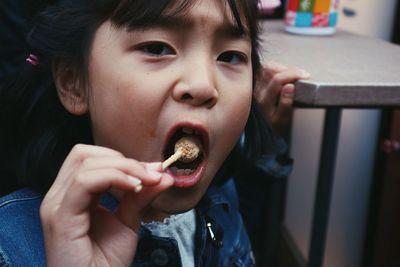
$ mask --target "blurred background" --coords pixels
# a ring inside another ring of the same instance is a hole
[[[400,209],[396,206],[400,201],[400,154],[399,150],[400,130],[400,118],[399,111],[366,109],[350,109],[343,111],[341,125],[336,165],[323,266],[328,267],[400,267]],[[291,155],[295,159],[294,171],[284,184],[276,187],[280,194],[276,193],[275,202],[281,206],[280,214],[283,224],[283,232],[278,251],[278,259],[267,249],[263,266],[280,266],[285,267],[306,266],[309,250],[314,202],[324,115],[324,109],[295,109],[291,134],[289,139]],[[339,0],[338,28],[358,34],[378,38],[400,44],[400,2],[395,0]],[[264,6],[263,19],[282,19],[284,14],[285,1],[267,1]],[[273,248],[274,244],[268,244],[268,248]]]

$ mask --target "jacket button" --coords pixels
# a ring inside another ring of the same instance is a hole
[[[155,265],[156,264],[158,266],[163,266],[167,265],[169,258],[168,260],[168,256],[165,250],[161,249],[155,249],[151,254],[151,259]]]

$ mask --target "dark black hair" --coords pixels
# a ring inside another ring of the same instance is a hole
[[[78,143],[93,144],[88,115],[78,116],[72,115],[65,110],[59,100],[52,75],[52,65],[57,60],[61,60],[67,66],[81,73],[81,82],[87,83],[88,58],[94,34],[99,26],[108,19],[117,27],[131,27],[148,25],[173,4],[173,10],[168,9],[168,15],[174,16],[190,8],[197,0],[62,0],[60,1],[46,1],[39,7],[40,11],[33,17],[31,29],[27,38],[29,52],[40,57],[40,65],[23,64],[19,73],[4,81],[0,89],[0,124],[2,128],[0,134],[1,164],[1,169],[6,169],[19,186],[29,186],[41,191],[47,191],[53,182],[62,163],[73,146]],[[226,177],[234,172],[235,161],[240,157],[244,157],[249,161],[272,149],[273,145],[271,132],[253,101],[251,112],[245,131],[244,146],[237,145],[221,169],[220,176]],[[222,0],[228,4],[238,28],[249,32],[252,42],[253,85],[255,86],[260,69],[257,12],[257,0]]]

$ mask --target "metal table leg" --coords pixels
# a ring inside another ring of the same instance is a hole
[[[329,216],[329,211],[334,174],[336,159],[338,140],[340,128],[341,114],[341,109],[337,108],[328,108],[326,111],[324,124],[323,137],[320,159],[319,169],[314,206],[310,247],[308,261],[308,267],[322,267],[323,265],[325,246]]]

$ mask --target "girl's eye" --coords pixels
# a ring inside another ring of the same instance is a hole
[[[157,43],[150,43],[142,46],[141,49],[144,53],[154,56],[161,56],[170,55],[174,54],[173,49],[169,46],[165,44],[160,42],[155,42]]]
[[[246,63],[247,61],[247,56],[244,54],[240,52],[232,51],[226,51],[228,52],[224,52],[218,56],[217,60],[220,61],[227,63],[237,65],[235,64]]]

